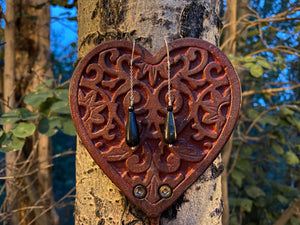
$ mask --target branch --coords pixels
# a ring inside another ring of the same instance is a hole
[[[261,18],[258,12],[253,9],[249,7],[249,11],[253,12],[248,14],[247,14],[239,18],[234,24],[243,24],[244,26],[239,29],[236,33],[226,40],[224,42],[221,46],[221,50],[223,50],[228,44],[229,43],[233,41],[241,35],[244,31],[249,29],[258,25],[259,30],[261,39],[265,46],[267,46],[263,39],[261,28],[262,23],[268,23],[270,27],[272,22],[277,22],[291,20],[300,20],[300,17],[287,17],[295,12],[300,11],[300,7],[296,6],[295,7],[291,7],[287,9],[287,10],[283,12],[270,17],[265,18]],[[225,24],[223,28],[224,29],[233,24]],[[264,51],[268,51],[273,50],[269,48],[262,50]],[[250,17],[255,18],[255,20],[251,20],[247,19]],[[261,52],[257,52],[252,54],[253,55],[260,53]],[[289,51],[285,53],[291,54],[292,52]],[[294,54],[297,55],[299,58],[299,54]]]
[[[297,89],[295,88],[300,88],[300,83],[289,87],[275,88],[266,89],[262,90],[256,90],[258,91],[254,90],[246,91],[242,93],[242,97],[258,94],[264,94],[276,92],[280,92],[288,90]]]
[[[300,209],[300,200],[299,200],[293,204],[281,214],[280,218],[272,225],[285,225],[291,217],[297,214],[297,213]]]
[[[255,119],[248,128],[243,137],[247,137],[249,140],[249,136],[248,135],[252,129],[258,123],[262,116],[271,111],[286,107],[293,108],[298,108],[297,106],[293,105],[282,105],[280,106],[274,106],[270,108],[265,111],[261,112]],[[242,146],[242,142],[240,142],[235,153],[233,163],[232,161],[231,166],[228,172],[228,175],[230,175],[234,169],[234,168],[236,165],[241,146]],[[242,137],[240,134],[239,136],[242,138]],[[250,139],[252,138],[251,136]]]
[[[295,48],[289,46],[279,45],[277,46],[276,46],[272,48],[267,48],[258,50],[251,53],[246,56],[252,56],[256,55],[260,53],[269,51],[269,52],[273,51],[282,52],[292,55],[294,55],[298,57],[300,57],[300,51]]]

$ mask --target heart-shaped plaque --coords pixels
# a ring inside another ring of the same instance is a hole
[[[177,130],[177,142],[171,146],[165,143],[163,138],[165,118],[167,114],[168,73],[166,47],[162,47],[153,57],[145,48],[137,45],[133,55],[133,88],[135,112],[139,127],[140,143],[134,150],[126,144],[125,137],[126,123],[130,101],[130,64],[133,45],[128,41],[111,41],[102,43],[96,47],[81,60],[73,75],[70,86],[70,105],[72,117],[79,136],[93,159],[105,173],[128,198],[154,220],[182,194],[205,170],[217,156],[229,137],[237,121],[241,98],[239,79],[232,65],[225,55],[215,46],[205,41],[191,38],[174,40],[169,45],[171,81],[171,93]]]

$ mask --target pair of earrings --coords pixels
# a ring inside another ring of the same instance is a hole
[[[130,65],[130,105],[128,109],[128,116],[126,126],[126,135],[125,139],[128,146],[134,149],[140,142],[138,125],[135,114],[133,103],[134,105],[133,84],[133,61],[135,45],[135,41],[134,40],[132,51]],[[168,83],[168,100],[167,115],[165,120],[164,129],[164,142],[170,146],[171,146],[176,142],[177,138],[176,126],[174,117],[173,112],[173,108],[171,98],[171,88],[170,65],[170,61],[168,45],[167,40],[165,40],[166,49],[167,53],[167,61]]]

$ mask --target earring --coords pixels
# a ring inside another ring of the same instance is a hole
[[[176,142],[177,138],[176,126],[174,117],[173,112],[173,108],[171,98],[171,86],[170,67],[170,61],[168,45],[167,40],[165,40],[166,49],[167,53],[167,61],[168,81],[168,100],[167,115],[165,120],[164,129],[164,140],[166,144],[169,144],[170,148]]]
[[[133,59],[134,55],[135,41],[133,41],[133,45],[131,57],[130,66],[130,103],[131,103],[128,109],[128,114],[126,126],[126,138],[125,138],[127,145],[133,149],[138,145],[140,141],[139,134],[139,130],[138,125],[135,114],[134,109],[134,105],[133,107],[134,102],[133,87]]]

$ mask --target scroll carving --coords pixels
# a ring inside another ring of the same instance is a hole
[[[164,120],[167,113],[167,89],[168,79],[166,55],[165,49],[160,49],[153,57],[143,47],[138,47],[134,54],[133,66],[134,76],[133,84],[135,113],[140,127],[140,144],[134,149],[129,148],[125,141],[125,127],[128,110],[130,103],[130,89],[129,68],[131,56],[131,43],[124,41],[116,41],[103,44],[91,52],[75,71],[71,86],[71,94],[70,99],[72,115],[79,135],[94,159],[102,167],[111,167],[104,170],[117,185],[137,204],[130,192],[137,184],[146,187],[147,194],[144,199],[151,208],[149,216],[157,214],[151,207],[160,204],[165,208],[172,203],[167,199],[163,199],[158,193],[158,189],[161,185],[168,184],[172,189],[174,195],[178,197],[186,187],[201,174],[217,155],[226,141],[236,121],[240,100],[240,89],[237,76],[227,58],[214,46],[206,42],[195,39],[183,39],[170,43],[170,49],[172,97],[178,137],[176,144],[171,147],[163,142],[163,132]],[[120,178],[122,181],[114,181]]]

